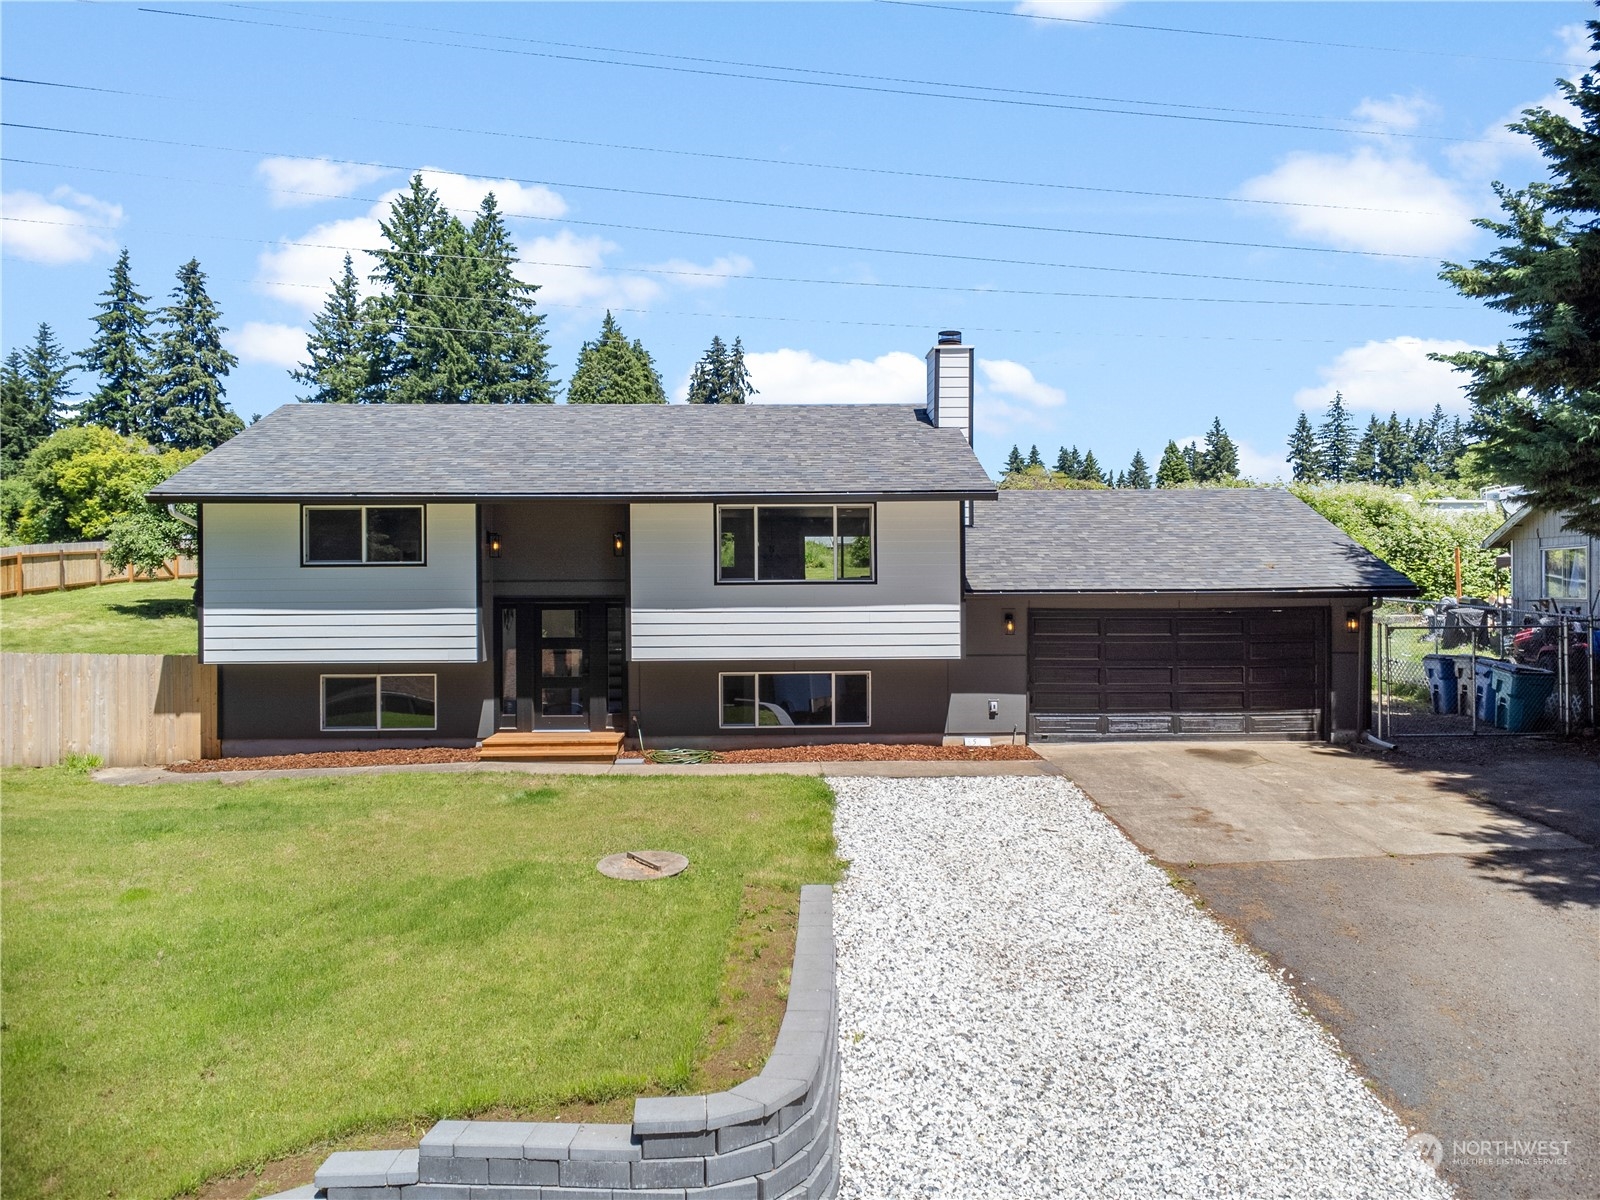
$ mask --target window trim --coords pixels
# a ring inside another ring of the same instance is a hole
[[[426,566],[428,557],[428,504],[383,503],[367,504],[303,504],[301,508],[301,568],[386,567],[413,567]],[[415,562],[371,560],[367,558],[367,525],[366,512],[370,509],[414,509],[420,511],[421,555]],[[361,512],[362,560],[310,560],[309,555],[309,513],[313,510],[352,510]]]
[[[1540,565],[1541,569],[1540,585],[1542,594],[1547,598],[1558,600],[1589,600],[1592,584],[1589,573],[1591,565],[1588,545],[1572,545],[1570,546],[1551,546],[1541,547]],[[1584,570],[1583,589],[1575,595],[1554,596],[1549,589],[1551,578],[1549,563],[1549,555],[1561,553],[1571,553],[1581,556]]]
[[[714,505],[713,544],[713,581],[717,586],[786,585],[872,584],[877,582],[876,570],[878,544],[876,502],[847,503],[819,501],[814,503],[718,503]],[[792,509],[829,507],[833,513],[833,535],[836,576],[830,579],[763,579],[759,577],[760,551],[760,514],[762,509]],[[724,509],[751,510],[754,542],[752,571],[758,576],[751,579],[723,579],[721,566],[722,516]],[[845,577],[837,574],[840,560],[838,526],[840,508],[865,509],[869,512],[869,536],[872,559],[869,573],[865,576]]]
[[[412,671],[397,671],[384,673],[362,672],[328,672],[319,674],[318,705],[320,731],[326,733],[380,733],[387,734],[438,731],[438,677],[436,673]],[[413,726],[386,728],[382,725],[382,703],[383,689],[382,680],[387,677],[421,677],[433,680],[434,702],[434,721],[429,727]],[[378,724],[371,726],[327,726],[326,721],[326,681],[330,679],[371,679],[375,681],[376,693],[376,717]]]
[[[828,729],[871,729],[873,722],[873,684],[871,670],[784,671],[735,670],[718,672],[716,688],[716,701],[719,729],[735,731],[769,732],[775,729],[791,729],[797,732]],[[755,692],[759,706],[760,682],[761,676],[784,675],[824,675],[830,676],[830,709],[837,717],[837,680],[840,675],[864,676],[867,682],[867,720],[863,723],[840,723],[836,719],[828,725],[814,724],[790,726],[764,726],[759,723],[759,713],[755,724],[727,724],[724,719],[724,679],[731,676],[755,678]]]

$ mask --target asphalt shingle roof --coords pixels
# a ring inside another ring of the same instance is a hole
[[[966,579],[971,590],[982,592],[1209,592],[1296,591],[1413,592],[1413,583],[1285,490],[1249,489],[1001,491],[997,503],[977,504],[966,547]]]
[[[593,406],[362,405],[291,404],[283,406],[151,491],[152,500],[307,499],[362,497],[496,499],[582,496],[627,499],[727,496],[991,496],[995,487],[958,431],[931,427],[915,408],[898,405]]]

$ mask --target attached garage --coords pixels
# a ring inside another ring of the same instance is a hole
[[[1327,672],[1327,610],[1319,608],[1128,612],[1038,608],[1030,611],[1028,636],[1030,739],[1044,741],[1087,735],[1149,736],[1251,734],[1314,738],[1322,736]]]
[[[1113,738],[1350,739],[1366,726],[1370,693],[1370,611],[1379,597],[1417,593],[1411,582],[1282,489],[1183,489],[1169,490],[1002,491],[996,504],[979,504],[967,537],[963,664],[956,691],[1024,693],[1029,740],[1045,742]]]

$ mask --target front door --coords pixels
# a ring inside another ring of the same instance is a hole
[[[568,601],[502,601],[497,608],[498,727],[504,729],[602,729],[621,713],[621,606],[604,602]]]

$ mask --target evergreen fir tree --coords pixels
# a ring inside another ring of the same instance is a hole
[[[718,336],[714,336],[707,350],[693,367],[687,399],[690,403],[713,404],[743,404],[758,391],[752,386],[745,362],[741,339],[736,337],[732,347],[727,347]]]
[[[1220,417],[1216,417],[1206,435],[1203,450],[1199,453],[1196,478],[1205,482],[1221,482],[1237,478],[1239,471],[1239,464],[1237,447],[1220,422]]]
[[[40,403],[22,351],[13,349],[6,357],[0,369],[0,474],[9,475],[15,471],[33,449],[53,432],[54,424],[49,409]]]
[[[568,402],[573,404],[590,403],[629,404],[666,402],[665,393],[652,361],[640,342],[629,343],[608,310],[597,338],[583,344],[568,390]]]
[[[1098,482],[1103,482],[1103,476],[1098,462],[1092,450],[1087,450],[1083,457],[1078,478]]]
[[[162,309],[157,320],[160,331],[150,389],[150,431],[164,443],[179,449],[209,449],[227,440],[242,429],[244,424],[226,403],[223,379],[239,361],[221,343],[220,312],[205,290],[205,277],[197,260],[192,259],[178,269],[172,304]]]
[[[1041,470],[1045,467],[1043,461],[1036,444],[1030,447],[1030,451],[1028,455],[1026,464],[1029,469],[1036,469]]]
[[[435,191],[426,187],[419,173],[410,180],[409,190],[396,198],[380,228],[387,246],[373,251],[379,263],[370,277],[385,290],[369,308],[369,318],[377,326],[375,367],[377,393],[384,401],[400,403],[467,402],[476,383],[479,365],[466,331],[488,327],[475,322],[482,311],[472,291],[476,273],[469,235],[462,223],[443,208]]]
[[[1126,486],[1138,489],[1149,489],[1154,485],[1145,459],[1141,451],[1136,450],[1130,464],[1126,479]]]
[[[1347,481],[1355,441],[1353,424],[1344,407],[1341,393],[1337,392],[1328,407],[1325,418],[1318,431],[1318,444],[1323,478],[1334,483]]]
[[[1082,477],[1082,469],[1083,459],[1075,445],[1069,449],[1063,447],[1059,452],[1055,467],[1056,472],[1070,479],[1077,479]]]
[[[1114,481],[1107,480],[1114,489],[1124,489],[1129,486],[1126,472],[1119,471],[1115,477]]]
[[[1476,447],[1482,462],[1499,481],[1522,486],[1531,507],[1563,513],[1566,529],[1600,537],[1600,294],[1593,265],[1600,257],[1600,72],[1589,72],[1576,84],[1561,79],[1557,84],[1579,121],[1545,107],[1530,108],[1510,129],[1529,136],[1545,158],[1545,179],[1517,192],[1495,184],[1505,220],[1474,222],[1500,239],[1500,246],[1488,257],[1467,265],[1447,264],[1440,276],[1464,296],[1478,299],[1515,319],[1520,336],[1490,352],[1468,351],[1439,357],[1469,375],[1466,388],[1483,441]],[[1592,54],[1600,54],[1600,21],[1588,23]]]
[[[1026,469],[1026,463],[1018,446],[1014,444],[1008,457],[1003,470],[1004,475],[1010,475],[1022,472]]]
[[[307,342],[308,361],[290,372],[292,378],[308,386],[310,393],[299,398],[303,402],[346,403],[370,402],[377,399],[373,340],[375,335],[360,297],[351,254],[346,253],[341,276],[336,280],[322,311],[312,319],[312,330]]]
[[[70,401],[75,394],[68,385],[68,377],[80,369],[72,363],[71,357],[62,347],[47,323],[40,323],[33,344],[23,352],[24,371],[31,389],[32,402],[39,419],[47,423],[46,434],[73,421],[73,407]]]
[[[1381,482],[1398,487],[1414,481],[1417,477],[1416,462],[1413,450],[1415,438],[1415,431],[1410,421],[1402,422],[1394,411],[1383,425],[1379,441]]]
[[[1322,482],[1322,458],[1318,439],[1310,424],[1306,413],[1301,411],[1288,441],[1288,460],[1294,482],[1313,484]]]
[[[477,374],[470,385],[468,400],[479,403],[553,403],[556,389],[550,374],[542,314],[534,312],[535,285],[524,282],[515,275],[516,249],[492,192],[485,196],[468,235],[469,256],[465,264],[470,283],[469,300],[457,306],[463,334]]]
[[[1382,475],[1382,427],[1374,414],[1356,445],[1345,472],[1345,479],[1349,481],[1380,482]]]
[[[103,426],[127,437],[144,434],[147,420],[146,397],[153,347],[149,334],[150,314],[144,306],[150,298],[136,290],[131,279],[128,250],[124,248],[112,270],[109,287],[102,295],[98,314],[93,318],[97,331],[89,347],[79,355],[88,371],[98,375],[101,383],[80,406],[76,417],[80,423]]]
[[[1173,488],[1193,481],[1193,476],[1184,453],[1180,450],[1175,441],[1168,440],[1156,472],[1156,488]]]
[[[1182,448],[1181,453],[1191,481],[1196,482],[1201,482],[1200,473],[1201,467],[1200,452],[1196,443],[1191,442]]]

